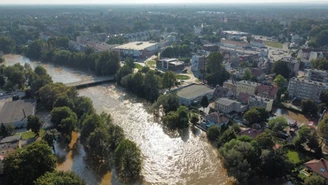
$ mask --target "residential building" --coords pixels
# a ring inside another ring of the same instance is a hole
[[[242,105],[241,103],[235,100],[233,100],[226,98],[219,98],[215,103],[216,107],[216,111],[217,110],[223,113],[230,113],[234,111],[237,112],[243,112],[247,110],[247,106]]]
[[[319,82],[323,82],[327,83],[328,81],[328,72],[325,70],[312,69],[308,70],[308,80],[316,81]]]
[[[238,98],[237,96],[238,101],[242,103],[243,104],[248,104],[249,100],[249,97],[252,96],[246,93],[239,93]]]
[[[275,99],[276,97],[277,91],[278,93],[278,88],[277,86],[261,84],[261,85],[258,86],[256,90],[256,95],[264,98]]]
[[[321,92],[328,88],[328,84],[323,82],[318,82],[310,80],[304,79],[299,79],[294,77],[290,79],[288,87],[289,96],[293,98],[300,98],[302,99],[309,98],[315,101],[316,102],[320,102],[320,96]]]
[[[27,121],[27,117],[35,114],[36,102],[35,100],[16,100],[18,101],[14,101],[6,102],[2,108],[0,114],[0,123],[8,124],[12,124],[15,128],[21,128],[26,127]]]
[[[228,80],[223,83],[223,87],[230,89],[235,96],[237,92],[237,86],[236,81],[232,80]]]
[[[325,159],[322,158],[318,160],[316,159],[312,160],[305,163],[305,167],[309,170],[313,172],[315,174],[324,178],[325,178],[326,182],[328,179],[328,161]]]
[[[263,80],[265,76],[265,74],[264,70],[263,70],[260,68],[251,68],[251,70],[253,77],[254,77],[259,81]]]
[[[161,59],[156,61],[156,68],[163,70],[180,71],[182,71],[183,70],[185,66],[183,61],[179,61],[178,59],[174,58],[167,59],[167,58],[165,59]]]
[[[232,40],[228,40],[222,39],[220,43],[221,46],[232,48],[239,49],[244,49],[245,46],[246,48],[249,44],[245,42],[241,42]]]
[[[204,50],[210,52],[212,52],[219,51],[220,47],[218,45],[212,44],[204,44],[203,47]]]
[[[190,68],[194,71],[201,71],[205,70],[206,62],[206,55],[193,55],[191,59],[192,67]]]
[[[145,31],[144,32],[140,32],[132,33],[124,34],[124,38],[128,40],[129,42],[144,41],[148,41],[150,37],[150,36],[149,32]]]
[[[250,95],[255,95],[256,89],[258,85],[259,87],[259,84],[258,83],[244,80],[240,81],[238,81],[236,82],[237,86],[237,89],[236,94],[239,95],[241,93],[246,93]]]
[[[19,135],[16,135],[12,136],[6,137],[0,140],[0,174],[3,174],[4,166],[3,162],[5,158],[9,155],[9,153],[13,152],[18,148],[20,147],[20,142],[21,136]]]
[[[292,57],[285,57],[281,60],[286,63],[288,67],[290,72],[289,76],[295,76],[295,75],[297,76],[299,70],[300,64],[300,60],[299,62],[296,58]]]
[[[229,122],[229,118],[228,118],[225,116],[216,112],[213,112],[205,116],[205,120],[207,124],[206,126],[209,127],[213,125],[216,125],[222,127],[220,126],[227,125]]]
[[[211,88],[207,86],[198,84],[190,84],[192,85],[185,86],[178,89],[172,91],[172,92],[176,92],[181,104],[189,106],[190,105],[194,103],[199,103],[204,96],[208,96],[207,97],[209,100],[212,99],[213,95],[214,89]]]
[[[200,27],[194,26],[194,34],[197,35],[201,35],[201,34],[203,30],[203,26],[204,28],[203,23]]]
[[[291,43],[295,43],[298,44],[304,39],[302,37],[297,34],[291,34]]]
[[[122,57],[123,56],[127,56],[137,58],[145,58],[150,56],[156,52],[159,48],[159,46],[157,42],[131,42],[126,44],[125,44],[114,47],[114,50],[119,51]]]
[[[272,110],[273,103],[273,99],[270,99],[257,96],[250,96],[249,99],[249,103],[248,101],[249,108],[260,106],[260,107],[264,107],[266,111],[271,112]]]

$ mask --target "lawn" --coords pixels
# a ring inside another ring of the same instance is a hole
[[[25,131],[27,132],[20,133],[16,133],[16,135],[21,134],[22,139],[25,140],[30,139],[35,137],[35,134],[31,131]],[[41,135],[39,136],[43,136],[43,135],[45,131],[46,130],[41,129],[39,134]]]
[[[283,44],[279,42],[271,41],[265,41],[265,44],[270,47],[279,48],[283,49],[281,48],[283,48]]]
[[[140,72],[142,69],[144,67],[139,64],[135,64],[135,66]]]
[[[293,151],[289,150],[287,154],[287,156],[289,160],[290,161],[294,164],[299,164],[301,161],[299,157],[299,154],[295,151]]]
[[[146,65],[150,67],[151,68],[155,68],[156,66],[156,61],[154,60],[150,60],[146,62]]]
[[[176,78],[180,80],[186,80],[190,79],[190,77],[186,75],[183,75],[179,74],[175,76],[177,77]]]

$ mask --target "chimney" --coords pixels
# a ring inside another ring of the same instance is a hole
[[[24,116],[24,118],[26,118],[26,114],[24,109],[22,109]]]

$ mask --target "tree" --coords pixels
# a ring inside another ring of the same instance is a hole
[[[162,82],[163,88],[168,88],[170,91],[171,87],[175,86],[177,82],[175,74],[171,71],[166,71],[163,77]]]
[[[289,78],[289,74],[290,72],[286,62],[280,61],[278,61],[274,63],[273,66],[273,73],[277,74],[275,75],[279,75],[279,74],[283,76],[285,78]]]
[[[0,135],[1,137],[5,137],[13,135],[15,132],[15,127],[11,124],[7,124],[1,123],[0,130]]]
[[[86,114],[86,115],[94,113],[95,111],[94,109],[92,100],[88,97],[77,97],[79,98],[75,98],[75,104],[74,102],[75,108],[74,112],[76,112],[77,116],[80,117],[84,114]]]
[[[34,41],[28,45],[28,47],[26,51],[26,56],[32,59],[36,59],[37,60],[41,58],[42,51],[44,47],[44,42],[43,44],[42,40],[36,40]]]
[[[99,127],[104,124],[104,120],[98,115],[96,113],[92,113],[86,117],[82,123],[80,137],[81,143],[84,144],[87,140],[87,139],[92,132],[98,127]]]
[[[55,171],[53,172],[48,172],[43,175],[37,179],[36,180],[34,183],[34,185],[68,185],[66,184],[75,185],[86,185],[86,183],[77,175],[73,172],[65,171],[66,172],[60,171]]]
[[[291,166],[285,153],[280,149],[276,150],[263,150],[261,155],[260,158],[260,166],[261,174],[265,177],[277,178],[282,177],[287,173],[288,173],[291,168]]]
[[[159,89],[161,85],[160,82],[160,77],[159,77],[152,71],[148,71],[145,76],[143,86],[144,97],[151,101],[155,101],[159,96]]]
[[[45,140],[49,146],[52,147],[53,151],[55,152],[54,142],[56,141],[59,135],[58,131],[55,129],[50,129],[52,130],[47,130],[44,135],[43,138],[44,142]]]
[[[54,124],[59,132],[63,134],[63,135],[70,136],[71,132],[77,127],[77,115],[68,107],[55,107],[51,112],[51,120]]]
[[[272,149],[275,143],[273,141],[274,137],[272,133],[270,131],[266,131],[262,133],[255,138],[256,141],[261,149]]]
[[[221,132],[221,128],[219,127],[220,126],[214,125],[210,127],[209,127],[207,131],[207,137],[210,141],[214,142],[212,141],[217,141],[219,138],[219,136]]]
[[[324,58],[318,58],[316,59],[311,61],[312,67],[317,69],[324,70],[328,70],[328,60]]]
[[[269,116],[269,113],[265,111],[266,110],[262,107],[254,107],[250,109],[244,114],[243,118],[247,120],[250,124],[255,123],[259,123],[266,120]]]
[[[288,122],[287,122],[286,118],[285,118],[281,116],[279,117],[277,117],[269,120],[268,124],[268,128],[275,132],[275,133],[279,131],[283,131],[285,128],[286,127],[288,126]]]
[[[192,114],[191,119],[190,117],[190,122],[194,125],[195,125],[199,122],[199,118],[198,114]]]
[[[206,95],[205,94],[202,98],[200,103],[203,108],[207,108],[209,104],[209,101]]]
[[[74,101],[66,95],[62,95],[58,97],[55,101],[53,106],[54,108],[59,107],[65,107],[65,106],[70,108],[70,109],[74,110],[75,106],[74,105]]]
[[[159,111],[162,107],[166,115],[168,112],[175,111],[181,106],[179,98],[176,93],[171,93],[169,94],[165,94],[160,96],[154,104],[153,102],[152,109],[155,111]]]
[[[126,183],[130,183],[140,178],[141,166],[142,163],[140,151],[134,142],[131,141],[127,139],[123,139],[118,146],[115,151],[115,165],[117,172],[118,177],[121,182]]]
[[[205,77],[208,82],[208,84],[215,86],[218,84],[220,85],[224,84],[222,83],[228,79],[229,79],[230,75],[226,70],[223,65],[222,63],[223,61],[223,56],[221,53],[217,52],[212,52],[206,59],[206,64],[207,64],[206,68],[206,72]]]
[[[317,105],[313,100],[309,99],[304,99],[303,101],[302,99],[301,106],[303,113],[308,114],[312,114],[317,115],[318,110],[318,106]]]
[[[39,136],[39,132],[41,128],[42,124],[42,122],[39,117],[40,116],[34,115],[29,115],[27,118],[27,130],[32,130],[32,133],[33,131],[36,135],[37,138]]]
[[[283,76],[279,74],[279,76],[278,74],[274,80],[274,83],[280,88],[284,87],[287,81]]]
[[[51,172],[55,170],[56,164],[56,159],[47,143],[43,141],[39,141],[31,144],[24,148],[16,150],[16,152],[11,153],[5,158],[4,163],[4,174],[7,178],[7,183],[15,185],[24,184],[32,184],[38,178],[43,175],[47,172]]]
[[[300,138],[294,142],[299,142],[297,143],[299,144],[306,144],[311,150],[315,150],[320,147],[318,140],[318,138],[316,130],[313,128],[312,128],[305,126],[301,126],[298,131],[298,136],[296,137]]]
[[[125,65],[119,69],[116,73],[115,76],[117,84],[121,85],[121,79],[125,76],[132,73],[133,71],[131,67],[127,65]]]
[[[180,129],[187,128],[189,125],[189,113],[188,108],[184,106],[180,106],[177,110],[178,111],[172,111],[168,113],[168,114],[164,116],[163,120],[164,124],[165,124],[171,129]]]
[[[96,74],[102,76],[111,75],[115,74],[120,67],[120,61],[119,54],[116,52],[111,52],[105,51],[100,53],[98,58],[96,62]]]
[[[250,69],[248,68],[247,67],[244,71],[242,78],[244,80],[251,80],[253,77],[253,75]]]
[[[69,98],[74,99],[78,96],[77,95],[76,89],[68,87],[61,83],[54,83],[52,84],[48,84],[42,87],[38,92],[41,104],[45,106],[47,108],[51,110],[53,107],[54,103],[57,99],[59,97],[65,95],[67,95]]]
[[[317,129],[320,136],[326,140],[328,139],[328,118],[325,118],[323,119],[319,122],[318,127]]]
[[[5,60],[0,54],[0,64],[5,62]]]
[[[313,175],[311,176],[306,178],[304,182],[304,185],[326,185],[325,179],[324,178],[320,176]]]
[[[10,37],[5,37],[1,36],[0,39],[0,51],[1,51],[6,54],[11,53],[13,53],[15,48],[15,41],[9,38]]]
[[[323,103],[327,105],[328,105],[328,90],[323,90],[325,91],[322,91],[320,95],[320,99],[321,103]]]

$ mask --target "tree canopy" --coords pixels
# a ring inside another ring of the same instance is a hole
[[[216,86],[217,84],[222,85],[224,81],[225,81],[230,78],[230,74],[227,72],[222,63],[223,61],[223,57],[221,53],[217,52],[212,52],[206,59],[206,72],[205,77],[209,84],[213,86]]]
[[[277,75],[280,75],[287,79],[291,76],[289,76],[290,72],[286,62],[280,61],[276,61],[278,62],[274,62],[272,71]]]
[[[269,116],[269,113],[262,107],[254,107],[250,109],[244,114],[243,118],[247,120],[250,124],[255,123],[259,123],[266,120]]]
[[[276,85],[280,88],[284,87],[287,81],[283,76],[279,74],[279,76],[278,74],[274,80],[275,85]]]
[[[48,172],[43,175],[37,179],[36,180],[34,183],[34,185],[68,185],[66,184],[75,185],[86,185],[86,183],[77,175],[73,172],[65,171],[66,172],[60,171],[55,171],[53,172]]]
[[[317,115],[318,110],[318,106],[317,105],[313,100],[309,99],[304,99],[303,101],[302,99],[301,106],[303,113],[308,114],[312,114]]]
[[[39,136],[39,132],[41,128],[42,124],[42,122],[39,117],[40,116],[35,115],[31,115],[27,117],[27,129],[30,130],[31,128],[32,132],[33,132],[37,135],[35,136]]]

